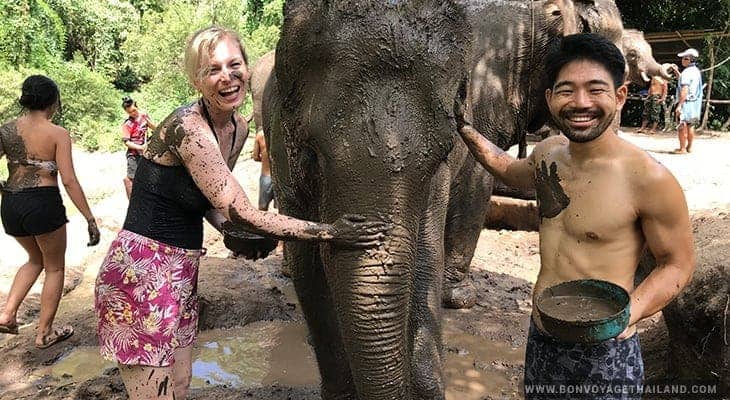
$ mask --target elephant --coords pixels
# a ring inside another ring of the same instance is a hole
[[[383,1],[366,0],[332,1],[287,0],[274,69],[264,93],[264,123],[281,213],[316,221],[331,221],[348,212],[386,221],[394,225],[383,246],[365,252],[324,244],[286,242],[283,262],[288,267],[309,328],[322,380],[322,399],[445,399],[441,331],[441,295],[444,260],[443,238],[451,175],[450,154],[457,135],[453,109],[461,85],[468,79],[467,58],[470,53],[470,29],[463,6],[451,0]]]
[[[593,31],[603,34],[619,45],[629,54],[635,55],[636,62],[629,64],[631,76],[664,73],[651,55],[651,49],[641,35],[632,34],[629,38],[624,32],[619,13],[614,2],[605,0],[589,1],[556,0],[527,2],[461,1],[459,5],[464,7],[473,25],[472,42],[476,50],[469,61],[471,80],[469,98],[474,100],[475,126],[487,132],[487,136],[506,149],[516,142],[526,147],[524,140],[526,131],[535,132],[547,119],[547,110],[540,81],[540,63],[545,54],[546,47],[560,36],[581,31]],[[447,307],[462,308],[473,306],[477,294],[468,278],[468,268],[474,252],[492,189],[491,177],[477,165],[464,146],[460,146],[453,165],[462,164],[453,172],[450,199],[459,199],[449,202],[445,240],[446,273],[443,302]],[[254,67],[253,75],[268,76],[262,66],[273,69],[273,58],[266,54]],[[255,121],[261,92],[252,78]],[[499,32],[506,32],[513,27],[521,30],[519,35],[513,32],[508,36]],[[534,52],[530,61],[524,53],[529,49]]]
[[[324,399],[444,399],[443,348],[441,337],[441,307],[444,285],[444,267],[470,261],[474,251],[454,242],[473,236],[475,247],[493,180],[477,165],[456,133],[455,108],[463,108],[476,127],[503,148],[518,143],[524,133],[543,124],[548,115],[540,84],[546,48],[564,34],[585,30],[600,32],[619,42],[622,26],[615,3],[605,0],[590,1],[550,0],[527,2],[448,0],[331,1],[290,0],[285,3],[281,35],[276,49],[274,70],[266,84],[263,99],[263,123],[272,162],[272,176],[278,189],[280,212],[307,220],[329,222],[347,213],[390,222],[394,227],[379,248],[361,251],[325,244],[285,243],[284,267],[289,269],[310,332],[322,380],[321,392]]]
[[[516,1],[465,1],[469,23],[472,27],[472,53],[469,60],[470,79],[467,88],[467,113],[471,112],[471,124],[494,143],[505,150],[516,144],[525,143],[525,134],[538,131],[549,119],[549,113],[544,95],[544,64],[548,48],[563,35],[581,32],[594,32],[606,37],[620,47],[622,42],[623,28],[620,13],[613,0],[576,0],[520,2]],[[461,166],[452,174],[445,237],[445,274],[443,294],[443,306],[454,308],[469,308],[476,303],[476,291],[468,275],[470,265],[485,218],[494,183],[492,178],[482,166],[478,165],[463,143],[458,140],[451,155],[460,159],[454,163]]]
[[[668,80],[674,77],[671,71],[675,66],[669,63],[660,64],[654,59],[651,47],[644,37],[643,32],[633,29],[624,29],[622,35],[620,48],[625,58],[627,65],[627,80],[643,86],[654,76],[659,76]]]
[[[257,132],[263,131],[263,125],[262,104],[264,91],[266,84],[273,69],[275,58],[275,49],[261,56],[254,64],[251,68],[250,86],[251,90],[253,106],[253,118]]]

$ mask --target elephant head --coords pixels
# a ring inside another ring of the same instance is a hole
[[[447,184],[434,184],[445,172],[446,160],[454,144],[456,129],[453,112],[461,83],[467,78],[468,29],[462,9],[451,1],[436,0],[398,1],[291,1],[286,2],[280,39],[277,46],[274,73],[266,89],[264,115],[273,172],[282,213],[329,223],[346,214],[359,214],[371,219],[387,219],[394,227],[384,246],[367,252],[324,244],[312,251],[303,244],[286,244],[285,256],[313,337],[321,373],[324,398],[411,399],[411,393],[420,392],[424,398],[439,398],[432,393],[443,393],[442,374],[423,371],[440,369],[440,329],[432,329],[439,319],[427,307],[440,308],[440,281],[443,267],[435,274],[425,270],[438,267],[439,263],[418,262],[419,255],[441,254]],[[324,284],[315,297],[310,289],[313,271],[325,274]],[[322,321],[324,310],[332,310],[332,318]],[[336,382],[349,382],[355,389],[351,391]]]
[[[622,37],[621,48],[626,60],[628,72],[627,79],[635,83],[643,85],[647,82],[654,76],[660,76],[666,79],[671,79],[672,64],[660,64],[654,59],[651,47],[644,37],[643,32],[631,29],[624,29]]]
[[[613,42],[618,46],[621,42],[623,27],[620,13],[613,0],[548,0],[542,4],[546,20],[559,27],[559,33],[563,35],[592,32],[600,34]]]

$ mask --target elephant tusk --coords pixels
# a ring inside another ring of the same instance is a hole
[[[642,70],[641,75],[642,79],[646,82],[649,82],[650,80],[650,79],[644,70],[643,72]]]

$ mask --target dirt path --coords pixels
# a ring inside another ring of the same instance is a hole
[[[206,227],[206,246],[210,251],[202,262],[200,282],[201,306],[201,339],[197,345],[201,362],[221,362],[225,357],[208,352],[224,343],[242,359],[261,359],[264,366],[228,365],[226,370],[258,378],[239,384],[224,383],[230,387],[208,385],[215,379],[203,378],[192,392],[191,399],[318,399],[317,375],[308,359],[312,357],[302,325],[302,319],[289,281],[280,274],[281,256],[275,255],[253,263],[229,259],[218,235]],[[121,183],[124,167],[123,154],[88,154],[76,152],[75,161],[80,180],[92,199],[95,215],[102,220],[102,242],[97,248],[87,249],[84,223],[70,202],[66,203],[71,221],[68,226],[69,238],[67,292],[62,301],[56,322],[74,324],[77,333],[67,341],[42,352],[32,346],[40,285],[34,287],[19,316],[24,325],[19,336],[0,335],[0,351],[3,355],[3,364],[0,368],[0,399],[98,399],[124,399],[123,387],[115,369],[95,356],[95,320],[93,314],[93,286],[97,270],[109,244],[122,223],[127,203]],[[530,295],[539,267],[538,237],[536,232],[483,230],[472,265],[472,276],[479,290],[477,305],[470,310],[444,310],[446,369],[449,400],[520,398],[519,391],[526,333],[531,307]],[[673,172],[683,187],[692,213],[708,209],[729,210],[730,135],[698,138],[690,155],[669,154],[676,146],[676,137],[668,135],[649,136],[621,133],[623,137],[645,149]],[[662,376],[666,335],[660,315],[642,325],[642,341],[655,351],[645,352],[648,376]],[[11,238],[0,234],[0,303],[4,301],[17,266],[24,261],[24,253]],[[259,165],[248,157],[253,142],[249,139],[247,149],[234,171],[252,200],[256,200]],[[277,364],[276,345],[256,339],[242,344],[230,340],[260,329],[280,338],[282,344],[304,351],[285,354],[285,364]],[[298,381],[280,371],[278,365],[302,365]],[[271,329],[268,320],[278,320],[294,328],[284,331]],[[69,368],[59,373],[61,364]]]

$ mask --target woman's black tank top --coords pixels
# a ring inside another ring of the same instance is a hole
[[[141,157],[136,172],[124,229],[166,244],[187,249],[201,249],[203,240],[203,217],[212,206],[197,186],[184,166],[164,166]]]

